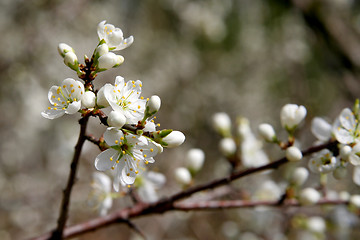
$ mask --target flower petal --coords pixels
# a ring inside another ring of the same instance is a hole
[[[65,110],[61,109],[56,110],[52,109],[48,109],[46,110],[42,112],[41,111],[41,115],[45,118],[50,119],[55,119],[60,117],[64,115],[65,114]]]
[[[65,111],[65,113],[69,114],[73,114],[79,111],[81,107],[81,101],[79,101],[81,100],[70,103]]]
[[[332,126],[322,118],[316,117],[312,120],[311,129],[312,133],[314,134],[316,138],[322,141],[326,141],[330,139],[331,137],[332,130]]]
[[[108,127],[104,134],[104,139],[107,144],[111,146],[115,145],[119,144],[115,142],[119,141],[117,142],[122,142],[121,138],[125,136],[124,135],[122,131],[114,127],[110,127],[109,129]]]
[[[356,166],[354,169],[353,174],[353,180],[356,185],[360,186],[360,166]]]
[[[113,167],[116,162],[116,160],[118,156],[118,151],[115,150],[110,148],[102,152],[96,157],[95,162],[95,168],[100,171],[103,171],[111,169],[111,167]],[[111,157],[113,160],[112,162],[110,159]]]
[[[354,115],[350,109],[348,108],[344,108],[346,109],[343,109],[339,117],[339,120],[341,124],[344,128],[348,130],[353,129],[355,128],[356,124]]]

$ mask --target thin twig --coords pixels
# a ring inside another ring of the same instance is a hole
[[[85,136],[87,124],[90,117],[86,116],[79,120],[80,126],[80,131],[78,141],[75,147],[75,151],[72,160],[70,172],[65,190],[63,192],[63,197],[56,229],[52,233],[49,239],[54,240],[62,239],[63,233],[67,219],[68,215],[68,211],[70,199],[72,188],[75,182],[76,174],[81,151],[86,138]]]

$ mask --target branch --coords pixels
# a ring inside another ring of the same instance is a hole
[[[79,122],[81,127],[79,136],[78,141],[75,147],[75,152],[72,160],[70,173],[68,179],[67,185],[63,193],[63,197],[61,205],[60,212],[56,229],[54,230],[49,239],[55,240],[62,239],[62,237],[68,214],[68,209],[70,201],[70,197],[72,188],[75,182],[76,173],[82,147],[86,139],[85,134],[88,121],[89,117],[85,115]]]
[[[285,158],[282,158],[276,161],[260,167],[248,169],[236,172],[225,178],[218,179],[208,183],[190,188],[186,190],[167,198],[162,199],[157,202],[151,204],[142,202],[137,204],[130,208],[122,209],[103,217],[96,218],[84,223],[82,223],[66,228],[63,235],[66,238],[77,236],[115,223],[127,223],[130,219],[151,214],[159,214],[173,210],[181,210],[181,206],[185,208],[185,205],[180,205],[184,203],[174,203],[177,201],[190,196],[195,193],[205,190],[212,189],[229,183],[237,179],[269,169],[275,169],[289,161]],[[302,152],[304,156],[314,153],[326,148],[332,148],[337,145],[336,141],[332,140],[324,144],[312,147]],[[43,240],[48,238],[49,233],[34,239],[32,240]],[[274,203],[267,202],[269,205],[272,204],[279,206],[279,200]],[[240,205],[246,203],[243,201],[236,203]],[[327,203],[332,203],[328,199]],[[265,202],[257,202],[259,204]]]

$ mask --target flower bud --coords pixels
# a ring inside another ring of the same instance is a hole
[[[214,114],[212,118],[213,126],[216,131],[223,136],[230,136],[231,124],[231,120],[227,113],[221,112]]]
[[[351,205],[357,208],[360,208],[360,195],[352,195],[349,200],[350,205]]]
[[[231,156],[235,154],[237,147],[235,141],[231,138],[224,138],[220,140],[219,147],[220,151],[226,156]]]
[[[187,168],[192,172],[196,172],[200,170],[202,167],[205,159],[205,155],[202,149],[194,148],[188,151],[185,159]]]
[[[98,58],[98,71],[104,71],[114,67],[116,67],[123,63],[124,62],[124,58],[120,55],[117,55],[112,52],[109,52],[105,54]]]
[[[58,46],[58,51],[60,55],[64,58],[66,53],[71,52],[75,53],[73,49],[73,48],[68,45],[64,43],[60,43]]]
[[[287,104],[282,108],[280,116],[282,126],[288,131],[293,131],[297,126],[305,117],[307,113],[306,108],[303,106],[299,106],[295,104]]]
[[[191,175],[188,169],[183,167],[181,167],[176,169],[174,175],[175,173],[175,179],[179,184],[186,185],[190,184],[191,180],[192,180]]]
[[[296,184],[294,185],[300,186],[304,184],[307,179],[309,175],[309,171],[305,168],[303,167],[299,167],[295,169],[291,177],[291,183]]]
[[[76,71],[77,71],[79,67],[78,64],[78,59],[75,53],[73,52],[67,52],[64,57],[64,61],[65,65],[66,65],[72,69]]]
[[[321,197],[319,192],[313,188],[304,188],[300,193],[299,200],[301,204],[306,205],[313,205],[317,203],[320,199],[320,197]]]
[[[161,98],[156,95],[154,95],[150,97],[149,101],[147,101],[146,106],[146,111],[150,117],[151,116],[153,115],[160,109],[161,103]]]
[[[340,156],[344,161],[348,161],[349,156],[352,150],[353,149],[349,146],[347,145],[343,145],[345,146],[341,147],[340,152]]]
[[[109,48],[107,44],[105,43],[104,43],[100,45],[96,48],[95,53],[95,58],[98,58],[108,53],[109,52]]]
[[[263,123],[265,124],[260,124],[258,128],[260,134],[265,140],[270,142],[274,142],[275,139],[276,141],[276,134],[273,127],[269,124]]]
[[[105,88],[109,88],[112,87],[111,84],[106,84],[102,87],[101,87],[97,94],[96,103],[98,107],[105,107],[103,108],[110,106],[110,105],[105,96],[104,93]]]
[[[117,111],[111,111],[108,117],[107,121],[110,126],[115,127],[121,128],[126,122],[126,117],[121,112]]]
[[[302,157],[302,152],[296,147],[294,146],[292,146],[286,149],[286,158],[290,161],[299,161],[301,160],[303,156]]]
[[[90,91],[86,91],[83,95],[81,101],[81,102],[83,106],[83,107],[88,108],[93,108],[95,105],[95,101],[96,97],[94,93],[95,92]]]
[[[179,146],[180,145],[185,141],[185,136],[182,132],[178,131],[172,131],[171,133],[166,136],[167,137],[162,138],[162,141],[163,145],[170,148]]]

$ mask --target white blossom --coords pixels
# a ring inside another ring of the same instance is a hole
[[[124,39],[122,30],[120,28],[116,28],[114,25],[110,24],[106,24],[105,20],[98,24],[97,32],[100,40],[105,40],[105,41],[111,50],[116,51],[124,49],[128,47],[132,44],[134,40],[133,36],[127,37],[129,38]]]
[[[156,192],[158,190],[163,187],[163,186],[166,182],[166,177],[162,174],[157,172],[149,171],[145,171],[142,175],[137,177],[135,183],[137,187],[138,193],[140,198],[145,202],[150,202],[148,203],[156,202],[159,198]]]
[[[356,143],[359,141],[358,139],[360,135],[359,125],[356,119],[354,113],[348,108],[344,108],[338,118],[335,121],[333,127],[333,132],[337,141],[343,144],[347,144]]]
[[[115,190],[118,191],[120,182],[124,182],[126,184],[133,184],[138,173],[146,164],[155,162],[153,157],[161,151],[158,145],[151,140],[143,136],[134,135],[129,133],[124,134],[121,130],[117,130],[116,128],[110,127],[104,132],[104,141],[111,147],[104,151],[97,156],[95,160],[95,166],[97,170],[103,171],[111,169],[116,171],[113,185]]]
[[[299,106],[295,104],[286,104],[282,109],[280,114],[280,118],[282,126],[289,131],[291,131],[295,128],[296,128],[299,123],[304,119],[307,113],[306,108],[303,106]]]
[[[324,149],[312,155],[312,157],[309,161],[308,165],[311,171],[315,173],[328,173],[334,170],[335,170],[338,165],[338,162],[336,158],[331,151],[327,149]]]
[[[50,119],[54,119],[62,116],[66,113],[67,114],[73,114],[79,111],[81,107],[81,100],[84,93],[84,85],[79,81],[70,78],[66,78],[62,83],[61,86],[52,86],[49,91],[48,98],[53,107],[48,107],[48,109],[42,112],[41,115],[46,118]]]
[[[296,146],[291,146],[286,149],[286,158],[290,161],[299,161],[301,160],[303,156],[302,153],[299,148],[295,147]]]
[[[92,178],[91,187],[92,189],[89,195],[89,198],[88,203],[99,211],[99,215],[102,216],[106,215],[108,211],[112,206],[113,201],[111,195],[111,180],[106,174],[98,172],[96,172],[92,174]]]
[[[356,145],[352,147],[352,151],[350,153],[348,158],[349,162],[355,166],[359,166],[360,164],[360,143],[357,143]]]
[[[115,87],[107,83],[104,87],[104,95],[110,105],[114,111],[118,111],[122,113],[126,118],[126,123],[132,124],[136,124],[141,121],[144,115],[146,100],[143,99],[143,97],[140,98],[142,83],[140,80],[135,81],[131,81],[125,82],[123,77],[117,76],[115,80]]]
[[[115,53],[109,52],[108,52],[98,58],[98,71],[102,71],[107,70],[111,68],[116,67],[123,63],[124,61],[124,60],[123,56],[114,54]]]

